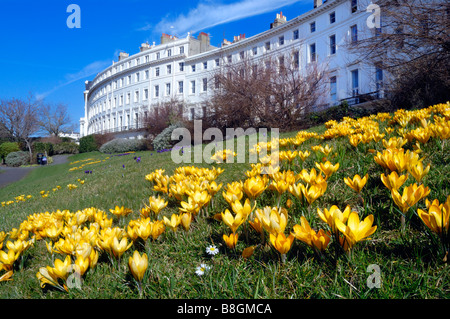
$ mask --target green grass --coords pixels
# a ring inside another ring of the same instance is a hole
[[[210,299],[227,298],[324,298],[328,299],[351,298],[449,298],[449,269],[442,261],[443,256],[418,218],[414,216],[405,233],[399,231],[400,219],[389,193],[381,182],[379,176],[383,171],[373,160],[374,155],[361,149],[357,152],[348,143],[348,139],[343,137],[322,142],[312,139],[301,145],[300,150],[310,149],[311,145],[327,143],[334,148],[329,160],[340,163],[340,169],[329,179],[326,193],[309,207],[294,205],[289,211],[289,221],[286,232],[305,215],[313,226],[323,226],[316,213],[317,208],[327,208],[336,203],[342,210],[348,204],[365,216],[373,213],[378,228],[371,240],[358,243],[351,256],[343,254],[335,258],[330,246],[323,260],[319,260],[310,249],[296,240],[284,263],[280,262],[280,254],[269,245],[260,245],[249,259],[243,259],[240,254],[245,247],[259,243],[259,235],[251,233],[247,242],[241,234],[235,251],[230,250],[223,244],[222,235],[229,232],[225,225],[211,217],[228,207],[220,192],[215,197],[215,206],[208,209],[208,217],[198,218],[187,232],[180,228],[175,234],[168,228],[156,241],[148,240],[144,246],[135,245],[126,252],[118,264],[112,265],[108,258],[102,255],[96,267],[84,275],[81,289],[71,289],[67,294],[51,288],[40,289],[36,274],[40,267],[53,266],[53,260],[62,256],[48,254],[43,240],[36,242],[15,265],[13,281],[0,282],[0,298],[58,299],[63,298],[139,298],[139,293],[127,265],[128,258],[134,249],[148,252],[149,266],[143,281],[143,298],[206,298]],[[151,183],[145,180],[145,175],[163,167],[169,175],[179,166],[219,167],[219,164],[174,164],[170,152],[160,153],[147,151],[121,156],[112,156],[96,152],[71,156],[68,163],[36,168],[24,179],[0,190],[0,202],[10,200],[19,195],[33,195],[31,199],[0,208],[0,231],[8,232],[32,214],[66,209],[75,212],[90,206],[109,212],[116,205],[130,207],[134,212],[118,225],[123,226],[131,219],[139,218],[139,210],[154,192]],[[431,188],[429,199],[438,198],[442,203],[449,194],[449,174],[450,149],[447,143],[442,149],[439,141],[433,140],[424,147],[427,163],[432,162],[432,170],[423,182]],[[216,180],[223,184],[236,180],[245,180],[245,171],[251,168],[249,163],[236,164],[220,164],[226,171]],[[369,173],[369,181],[363,190],[364,204],[360,202],[356,194],[344,184],[343,177]],[[366,269],[373,264],[380,266],[381,288],[369,288],[366,281],[372,273]],[[258,207],[275,204],[276,195],[267,189],[258,200]],[[195,275],[195,268],[203,262],[211,266],[212,270],[200,277]],[[179,208],[172,199],[160,216],[169,216]],[[210,243],[219,247],[220,253],[214,257],[207,256],[205,249]],[[312,154],[303,164],[304,168],[313,168],[316,157]],[[68,171],[72,167],[91,162],[87,159],[101,160],[74,171]],[[326,131],[323,125],[310,130],[320,133]],[[296,132],[282,133],[281,138],[295,136]],[[366,148],[380,148],[380,142],[370,144]],[[41,198],[41,190],[49,191],[48,198]],[[71,182],[79,187],[73,190],[66,188]],[[139,164],[134,159],[135,155],[142,157]],[[92,170],[93,174],[86,174],[84,170]],[[62,189],[52,191],[58,184]],[[77,179],[86,181],[82,186]]]

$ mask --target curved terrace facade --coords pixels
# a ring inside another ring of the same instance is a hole
[[[214,93],[214,89],[208,84],[216,70],[226,64],[238,63],[244,59],[255,60],[270,57],[277,60],[281,57],[295,59],[300,70],[306,70],[310,62],[326,66],[328,81],[323,104],[317,106],[322,109],[336,104],[345,99],[358,104],[358,97],[367,94],[382,94],[383,71],[374,65],[369,65],[359,60],[347,51],[346,46],[376,31],[367,27],[367,20],[371,13],[365,10],[370,1],[356,0],[314,0],[314,9],[288,21],[280,12],[267,31],[248,38],[244,35],[236,36],[232,42],[224,41],[220,47],[211,46],[208,34],[202,32],[195,38],[189,34],[184,38],[178,38],[165,34],[161,35],[161,43],[157,45],[142,44],[138,53],[131,55],[121,53],[117,62],[101,72],[91,81],[87,81],[84,93],[85,109],[85,116],[80,119],[80,135],[85,136],[90,134],[112,132],[121,137],[140,138],[144,134],[140,131],[142,120],[152,108],[162,102],[175,98],[183,101],[186,107],[183,111],[183,116],[190,118],[201,116],[204,111],[202,104],[206,97]]]

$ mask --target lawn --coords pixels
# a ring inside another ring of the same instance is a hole
[[[120,154],[85,153],[71,156],[68,163],[36,168],[24,179],[0,190],[0,240],[2,244],[0,298],[55,299],[139,298],[276,299],[300,298],[353,299],[382,298],[449,298],[449,270],[445,256],[448,245],[448,211],[450,204],[450,148],[449,103],[420,110],[375,115],[359,119],[346,118],[307,130],[280,134],[280,174],[260,174],[268,159],[260,156],[258,166],[248,162],[253,147],[244,136],[235,140],[235,145],[245,142],[246,163],[174,163],[170,152],[150,151]],[[414,193],[416,201],[403,210],[380,177],[396,172],[407,179],[397,188],[400,196],[407,187],[425,189],[425,194]],[[428,227],[418,214],[419,209],[427,213],[437,209],[447,214],[447,226]],[[334,204],[343,214],[349,205],[348,220],[326,222],[318,216],[332,210]],[[148,267],[131,270],[128,261],[135,251],[147,257]],[[357,174],[368,179],[359,193],[345,183],[344,178],[353,178]],[[163,198],[167,204],[157,213],[145,208],[153,202],[151,196]],[[356,215],[365,227],[360,233],[352,228]],[[235,194],[242,207],[225,199],[224,193]],[[175,224],[168,221],[184,214],[191,217]],[[226,242],[224,236],[238,235],[237,243]],[[83,272],[80,276],[68,266],[74,264]],[[303,160],[295,151],[310,152]],[[124,246],[112,249],[114,238]],[[392,166],[383,167],[375,157]],[[258,145],[263,152],[268,145],[262,143]],[[6,257],[9,250],[15,250],[11,258]],[[332,172],[326,163],[338,169]],[[68,265],[61,265],[68,255]],[[317,176],[310,177],[313,167]],[[444,228],[440,235],[434,231]],[[145,235],[144,227],[151,230]]]

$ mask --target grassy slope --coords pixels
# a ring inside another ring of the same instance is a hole
[[[168,229],[156,242],[147,241],[145,248],[149,256],[149,269],[145,277],[144,296],[150,298],[447,298],[449,291],[448,268],[443,265],[423,226],[416,219],[404,236],[399,233],[399,216],[395,211],[389,194],[379,179],[381,169],[373,160],[373,154],[355,151],[348,143],[345,137],[326,142],[334,148],[331,162],[340,162],[340,169],[330,178],[326,194],[309,208],[294,206],[289,212],[290,219],[287,232],[304,214],[314,227],[320,225],[315,210],[337,204],[342,210],[348,203],[363,215],[374,214],[378,229],[370,241],[358,243],[351,260],[342,255],[336,263],[317,260],[308,248],[296,240],[284,264],[280,263],[279,254],[268,246],[260,247],[248,261],[240,258],[241,249],[259,242],[258,236],[251,235],[247,243],[240,239],[235,253],[226,248],[221,237],[229,231],[224,225],[211,218],[199,218],[187,233],[180,229],[176,234]],[[162,167],[169,175],[175,168],[185,164],[173,164],[169,153],[144,152],[123,156],[110,156],[95,152],[71,157],[70,162],[89,159],[105,160],[69,173],[69,168],[92,161],[36,168],[28,177],[1,190],[0,201],[10,200],[21,194],[34,196],[29,201],[0,208],[0,231],[9,231],[32,213],[67,209],[73,212],[92,206],[108,211],[116,205],[130,207],[135,211],[127,219],[138,218],[138,211],[154,192],[143,176]],[[25,258],[14,273],[13,282],[0,282],[0,298],[132,298],[139,297],[126,264],[133,248],[126,252],[119,265],[112,266],[107,258],[102,258],[96,267],[85,275],[81,290],[73,289],[67,294],[51,289],[42,290],[35,275],[40,267],[52,265],[52,257],[47,251],[42,240],[25,253]],[[428,198],[443,201],[450,193],[448,168],[450,153],[448,144],[442,149],[433,141],[424,148],[433,166],[425,182],[432,190]],[[369,181],[363,191],[365,206],[361,205],[355,193],[343,183],[343,178],[357,174],[369,173]],[[224,164],[225,172],[219,177],[218,182],[225,183],[246,178],[243,172],[250,168],[250,164]],[[366,268],[372,264],[380,265],[382,285],[380,289],[368,289],[366,282],[371,273]],[[228,207],[220,192],[216,196],[215,208],[209,210],[209,217]],[[206,276],[199,277],[194,274],[195,269],[202,261],[214,267]],[[275,205],[275,196],[267,190],[258,201],[258,206]],[[213,243],[219,247],[221,253],[213,258],[205,255],[205,248]],[[172,201],[161,214],[168,216],[179,210]],[[313,153],[304,164],[304,168],[312,168],[316,159]],[[313,139],[300,147],[303,151],[320,142]],[[48,198],[40,198],[40,190],[50,191]],[[70,190],[65,186],[70,183],[78,184],[78,189]],[[141,156],[141,163],[136,163],[133,156]],[[319,126],[314,131],[323,132],[326,128]],[[203,163],[192,165],[209,167],[213,165]],[[295,136],[294,132],[285,134],[280,137]],[[61,186],[61,190],[51,191],[57,185]],[[84,174],[87,169],[93,170],[93,174]],[[76,179],[86,180],[82,186]]]

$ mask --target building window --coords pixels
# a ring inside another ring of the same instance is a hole
[[[244,51],[241,51],[240,54],[240,59],[243,60],[245,56],[245,55]]]
[[[351,71],[352,92],[352,96],[354,97],[358,95],[359,95],[359,74],[358,69]]]
[[[334,76],[330,78],[330,99],[333,105],[336,103],[337,99],[337,80],[336,76]]]
[[[357,10],[358,5],[358,1],[356,0],[351,0],[351,13],[355,13]]]
[[[126,96],[126,104],[130,104],[131,94],[128,92]]]
[[[313,22],[311,23],[310,24],[310,32],[312,33],[316,31],[316,24],[317,23]]]
[[[279,41],[279,45],[284,45],[284,36],[280,36],[278,40],[279,40],[278,43]]]
[[[383,71],[380,66],[376,66],[375,71],[375,75],[376,89],[377,95],[379,98],[379,91],[381,91],[383,87]]]
[[[332,24],[336,22],[336,16],[335,12],[333,12],[329,14],[329,18],[330,24]]]
[[[148,89],[144,89],[144,100],[148,100]]]
[[[155,69],[155,75],[157,78],[160,74],[160,69],[161,68],[157,67]]]
[[[299,51],[294,51],[293,56],[293,63],[294,67],[298,68],[299,66]]]
[[[145,74],[145,79],[148,80],[149,78],[149,72],[147,69],[144,74]]]
[[[220,59],[217,58],[215,61],[216,67],[219,67],[220,65]]]
[[[140,74],[141,73],[137,72],[135,78],[136,82],[139,82],[140,80]]]
[[[314,43],[310,45],[310,62],[315,62],[316,60],[316,44]]]
[[[181,46],[179,49],[180,54],[184,54],[184,46]]]
[[[120,105],[121,107],[124,103],[124,98],[122,94],[120,97]]]
[[[170,57],[172,52],[171,49],[168,49],[167,52],[167,56]]]
[[[203,78],[202,81],[203,86],[202,89],[203,87],[203,92],[206,92],[207,90],[207,78]]]
[[[257,47],[253,47],[252,52],[254,57],[255,56],[256,56],[258,51]]]
[[[196,71],[196,65],[194,64],[192,65],[191,66],[191,71],[194,72]]]
[[[155,85],[154,90],[155,88],[154,94],[155,92],[155,97],[159,97],[159,85]]]
[[[358,41],[358,34],[357,25],[354,25],[350,27],[351,31],[351,43],[354,44]]]
[[[208,64],[206,60],[204,63],[203,61],[203,67],[206,71],[207,67]]]
[[[194,120],[195,118],[195,108],[191,108],[190,111],[190,116],[191,118],[189,119]]]
[[[299,39],[299,30],[297,29],[298,30],[294,30],[293,33],[293,39],[295,40]]]
[[[160,52],[157,52],[156,55],[156,59],[159,60],[160,58]]]
[[[178,93],[182,94],[184,90],[184,83],[183,81],[179,81],[178,84]]]
[[[172,72],[171,65],[167,65],[167,74],[171,74],[172,73],[171,70]]]
[[[127,84],[130,85],[131,83],[131,76],[130,74],[127,78]]]
[[[146,63],[149,62],[149,56],[147,56],[149,55],[145,56],[145,61]]]
[[[269,51],[270,49],[270,41],[268,41],[265,43],[265,47],[266,51]]]
[[[184,71],[184,62],[180,62],[179,65],[179,71],[182,72]]]
[[[336,53],[336,35],[331,35],[329,39],[330,43],[330,55],[332,55]]]
[[[219,89],[220,87],[220,81],[218,76],[215,76],[214,80],[215,88],[215,89]]]
[[[169,96],[171,93],[171,85],[170,83],[166,83],[166,96]]]
[[[232,55],[228,55],[227,58],[227,62],[230,63],[232,62]]]
[[[191,94],[195,94],[195,80],[192,80],[191,83]]]
[[[139,90],[135,91],[134,101],[135,103],[139,102],[139,91],[137,91]]]

